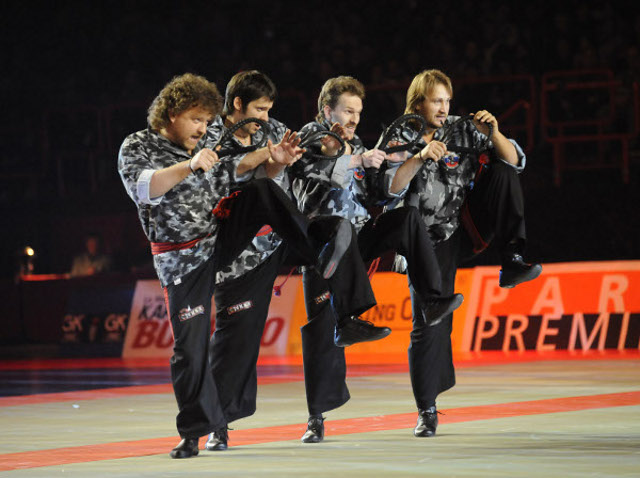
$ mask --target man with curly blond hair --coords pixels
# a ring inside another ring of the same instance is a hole
[[[174,337],[174,351],[171,361],[172,382],[179,410],[176,421],[182,441],[170,453],[171,458],[186,458],[198,455],[198,438],[226,427],[227,421],[221,408],[216,385],[208,360],[209,339],[211,334],[211,299],[214,291],[216,272],[232,261],[251,241],[262,226],[267,223],[302,256],[317,261],[320,266],[340,261],[341,257],[331,238],[319,254],[316,244],[310,242],[308,234],[309,222],[271,179],[257,179],[237,190],[226,214],[214,215],[211,210],[239,186],[236,180],[236,170],[246,159],[240,156],[224,160],[224,166],[214,149],[204,147],[207,126],[220,111],[222,100],[216,86],[200,76],[185,74],[172,79],[154,100],[149,110],[149,128],[130,135],[123,141],[118,158],[119,172],[127,192],[136,205],[143,229],[151,243],[154,265],[163,288]],[[269,145],[274,156],[290,163],[296,154],[297,141],[290,137],[277,145]],[[276,154],[275,148],[282,148],[281,154]]]

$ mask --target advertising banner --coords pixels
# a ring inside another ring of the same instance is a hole
[[[474,269],[471,293],[466,299],[467,304],[460,351],[500,350],[571,350],[638,349],[640,336],[640,262],[636,261],[608,262],[546,264],[539,278],[511,289],[501,289],[498,285],[498,267],[479,267]]]
[[[545,264],[540,278],[511,289],[503,289],[498,286],[499,266],[458,269],[455,290],[465,296],[463,304],[454,314],[452,341],[454,352],[493,350],[516,351],[634,349],[640,348],[640,261]],[[406,276],[388,272],[380,272],[373,275],[372,282],[378,304],[361,316],[376,325],[390,327],[393,333],[383,340],[349,346],[346,353],[351,357],[361,354],[406,354],[412,326],[412,311]],[[139,281],[136,286],[123,353],[124,357],[154,357],[171,355],[173,340],[166,314],[163,294],[158,281]],[[279,297],[273,297],[262,340],[261,356],[301,355],[300,327],[307,321],[300,276],[291,276]]]
[[[144,358],[171,357],[173,348],[173,338],[171,326],[167,313],[163,291],[158,280],[141,280],[137,282],[131,306],[129,325],[124,343],[123,358]],[[278,297],[273,296],[262,339],[260,352],[261,356],[282,355],[287,355],[287,344],[295,300],[298,292],[301,288],[299,277],[290,277],[282,295]],[[212,330],[215,330],[215,302],[212,298]],[[281,283],[282,278],[278,277],[276,284]]]
[[[132,298],[132,289],[129,284],[117,285],[107,285],[99,283],[81,284],[77,283],[76,287],[70,288],[68,301],[62,323],[61,347],[65,354],[85,353],[88,349],[93,354],[101,356],[119,356],[121,352],[123,343],[128,326],[129,310]]]

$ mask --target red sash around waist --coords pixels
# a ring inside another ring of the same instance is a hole
[[[150,243],[152,255],[160,254],[171,251],[187,249],[194,246],[203,239],[209,236],[204,236],[206,237],[198,238],[193,240],[180,243],[166,242],[152,242]]]

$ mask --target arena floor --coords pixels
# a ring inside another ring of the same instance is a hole
[[[306,405],[299,358],[260,360],[258,410],[255,415],[233,423],[227,452],[204,452],[205,439],[201,439],[199,457],[173,461],[167,454],[179,440],[175,433],[176,406],[170,385],[167,361],[79,360],[0,362],[0,413],[2,428],[0,459],[0,475],[11,477],[114,477],[214,476],[255,477],[358,476],[366,477],[403,476],[640,476],[640,351],[602,353],[562,352],[513,354],[491,353],[456,358],[458,386],[439,397],[440,424],[436,438],[415,438],[412,433],[416,418],[405,357],[367,357],[351,364],[349,382],[352,398],[344,407],[327,413],[325,442],[305,445],[299,441],[306,427]]]

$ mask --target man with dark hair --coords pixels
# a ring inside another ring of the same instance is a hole
[[[228,422],[252,415],[256,409],[257,378],[256,365],[274,282],[282,266],[312,265],[277,234],[266,227],[230,265],[219,271],[216,277],[215,301],[216,305],[216,330],[211,340],[210,361],[225,416]],[[332,235],[338,236],[345,253],[334,271],[319,271],[334,294],[334,305],[341,329],[349,330],[354,342],[375,340],[385,337],[391,331],[385,327],[374,327],[356,317],[374,305],[375,299],[349,222],[338,216],[311,221],[310,234],[321,245]],[[248,118],[257,118],[268,123],[269,127],[263,129],[249,123],[237,131],[228,144],[222,146],[256,144],[266,133],[273,144],[278,142],[290,132],[283,124],[269,116],[276,88],[267,76],[257,70],[237,74],[230,80],[227,90],[224,113],[212,122],[207,140],[215,144],[228,128]],[[262,148],[246,155],[242,161],[252,166],[249,173],[239,166],[236,172],[239,180],[247,181],[262,176],[275,177],[284,192],[290,191],[284,162],[274,161],[268,149]],[[226,450],[228,445],[228,432],[226,426],[211,433],[206,446],[207,450]]]
[[[316,121],[308,124],[301,131],[302,137],[315,132],[330,130],[339,134],[347,143],[345,155],[337,159],[302,159],[292,167],[295,176],[293,187],[300,210],[310,217],[339,216],[349,220],[358,232],[358,246],[364,260],[370,261],[390,250],[396,251],[408,257],[410,279],[426,304],[423,320],[430,323],[436,321],[459,306],[463,300],[460,294],[440,297],[440,274],[429,236],[416,208],[393,209],[373,219],[367,209],[370,196],[381,196],[372,182],[368,187],[364,180],[364,168],[379,168],[384,160],[398,161],[405,158],[387,155],[379,149],[367,150],[355,132],[359,123],[365,94],[363,84],[348,75],[326,80],[319,95]],[[303,279],[308,322],[302,329],[303,356],[309,418],[307,430],[302,439],[306,444],[322,441],[324,434],[324,412],[341,406],[350,398],[346,382],[346,366],[343,346],[352,344],[352,337],[339,329],[334,330],[334,310],[330,305],[327,284],[314,270],[306,270]],[[333,156],[338,146],[336,140],[328,140],[318,147],[320,153]],[[386,184],[390,183],[396,169],[392,166],[385,174]],[[386,195],[390,201],[394,195]]]
[[[207,144],[212,148],[228,128],[247,118],[255,118],[268,122],[273,133],[269,135],[269,144],[280,141],[286,137],[291,139],[283,144],[296,141],[296,134],[287,129],[282,123],[270,118],[268,114],[277,96],[277,89],[270,78],[257,70],[249,70],[238,73],[232,77],[226,87],[224,104],[221,115],[217,116],[209,127],[209,134],[207,138]],[[253,177],[253,172],[259,166],[263,166],[258,172],[258,177],[275,177],[284,170],[287,165],[282,160],[278,161],[271,157],[271,149],[267,146],[243,156],[236,173],[243,182]],[[237,146],[247,146],[251,144],[254,137],[259,131],[260,127],[257,123],[248,123],[238,129],[234,135],[233,143]],[[297,148],[292,154],[296,154],[294,161],[299,157],[300,152]],[[262,139],[262,131],[257,141]]]
[[[238,73],[231,78],[227,85],[225,92],[225,100],[222,112],[222,116],[228,116],[233,114],[238,104],[237,101],[244,105],[244,111],[249,103],[258,99],[264,98],[272,103],[277,99],[277,90],[275,85],[271,79],[263,73],[256,70],[246,70]]]
[[[408,187],[404,203],[417,207],[436,245],[436,253],[442,274],[443,293],[452,293],[457,268],[463,261],[479,253],[491,242],[499,249],[502,258],[499,285],[507,289],[537,277],[543,268],[538,264],[526,264],[521,257],[525,241],[524,202],[518,176],[525,166],[525,155],[515,141],[507,139],[499,130],[496,118],[485,110],[474,113],[472,122],[457,123],[458,117],[448,116],[453,92],[450,79],[439,70],[425,70],[414,78],[407,93],[406,114],[420,114],[427,122],[428,128],[409,158],[397,171],[390,188],[392,193],[401,194]],[[426,324],[420,319],[424,304],[412,284],[413,328],[409,353],[410,373],[419,416],[414,432],[417,437],[435,436],[437,424],[436,396],[455,385],[455,377],[451,346],[452,314],[437,324]],[[473,151],[483,145],[492,128],[492,134],[487,161],[481,161],[480,154],[462,153],[458,156],[448,155],[447,144],[442,142],[445,131],[451,139],[447,142]],[[412,141],[418,133],[408,126],[395,134],[400,141]]]
[[[244,158],[233,158],[222,166],[216,153],[200,141],[207,132],[207,125],[220,110],[221,98],[216,86],[200,76],[185,73],[168,83],[153,102],[149,111],[149,128],[130,135],[124,141],[119,152],[118,169],[127,192],[136,205],[143,229],[151,243],[154,265],[163,288],[174,337],[174,351],[171,361],[172,382],[179,410],[176,422],[182,441],[170,452],[173,459],[197,456],[199,437],[225,427],[227,422],[219,402],[217,389],[208,360],[210,332],[211,302],[216,272],[230,263],[251,241],[260,228],[268,222],[300,255],[323,271],[335,270],[344,252],[341,243],[344,237],[328,236],[327,244],[312,243],[309,237],[309,222],[272,180],[264,179],[256,180],[240,189],[226,209],[226,218],[216,217],[211,210],[236,185],[235,170]],[[270,158],[290,164],[298,153],[296,138],[290,135],[277,145],[269,144]]]

